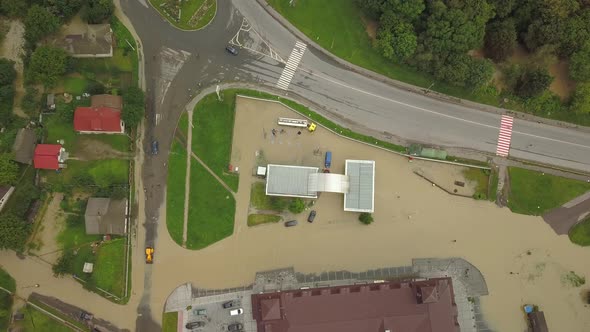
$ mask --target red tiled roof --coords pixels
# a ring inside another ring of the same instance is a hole
[[[375,284],[339,286],[285,291],[252,295],[252,314],[257,323],[257,332],[381,332],[385,331],[422,332],[459,332],[460,328],[457,322],[457,313],[451,278],[436,278],[422,281],[387,282]],[[422,296],[417,294],[427,295],[427,302],[422,300]]]
[[[74,129],[77,131],[114,132],[121,132],[121,115],[119,110],[107,107],[77,107],[74,116]]]
[[[55,144],[38,144],[35,149],[33,161],[34,161],[34,167],[38,169],[52,169],[56,170],[59,169],[59,162],[58,158],[61,150],[61,145]]]

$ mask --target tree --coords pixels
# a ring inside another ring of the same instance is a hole
[[[385,0],[381,6],[381,9],[384,14],[390,12],[394,13],[401,19],[407,22],[412,22],[418,18],[420,14],[424,11],[425,5],[423,0],[414,0],[410,1],[404,0]]]
[[[16,77],[16,72],[14,66],[14,61],[9,60],[5,58],[0,58],[0,86],[5,85],[12,85],[14,80]]]
[[[292,199],[288,207],[288,209],[291,213],[298,214],[304,211],[305,209],[305,205],[304,201],[300,198],[295,198],[293,199]]]
[[[96,24],[101,23],[107,20],[111,17],[113,13],[115,8],[112,0],[87,0],[83,8],[81,13],[82,19],[88,23],[92,24]]]
[[[386,0],[356,0],[356,2],[357,6],[367,14],[372,17],[374,18],[378,18],[382,13],[382,7]]]
[[[36,5],[30,6],[30,8],[24,21],[25,27],[25,37],[29,43],[34,44],[44,37],[53,33],[59,29],[60,23],[58,18],[43,7]]]
[[[0,249],[12,249],[18,251],[22,250],[29,234],[29,227],[23,220],[16,216],[12,214],[2,214],[0,217]]]
[[[74,260],[74,256],[71,251],[67,250],[65,250],[62,255],[58,260],[55,265],[52,266],[52,270],[54,274],[54,276],[59,277],[69,273],[70,269],[70,267],[72,264]]]
[[[49,46],[41,46],[32,53],[28,70],[28,79],[32,82],[39,82],[43,83],[45,87],[51,87],[55,86],[57,82],[66,71],[67,55],[63,49]]]
[[[27,5],[26,1],[12,0],[0,0],[0,14],[4,13],[3,14],[9,17],[22,17],[26,15],[27,9]]]
[[[535,96],[541,94],[544,90],[548,88],[553,80],[553,78],[545,68],[535,68],[531,69],[528,69],[523,72],[519,78],[516,84],[515,90],[516,94],[522,97],[527,98]]]
[[[18,172],[18,165],[12,161],[12,155],[8,153],[2,153],[0,156],[0,186],[8,185],[16,183]]]
[[[82,0],[44,0],[44,6],[52,13],[56,16],[61,18],[65,21],[67,21],[75,15],[80,9],[82,5]]]
[[[360,222],[366,225],[367,225],[371,224],[374,220],[372,214],[371,216],[371,213],[362,212],[364,213],[360,213],[359,218],[358,218]]]
[[[488,4],[489,3],[494,6],[496,17],[501,19],[506,17],[511,13],[515,6],[516,0],[488,0]]]
[[[488,84],[491,80],[494,72],[494,67],[490,60],[484,59],[479,59],[471,58],[469,62],[469,69],[468,74],[465,81],[465,86],[473,90],[480,88]]]
[[[572,55],[570,59],[569,70],[569,74],[571,78],[579,82],[590,82],[590,41],[587,41],[580,50],[576,52]]]
[[[137,87],[129,87],[123,94],[123,101],[124,103],[122,113],[122,118],[125,123],[128,127],[133,128],[137,126],[141,121],[144,115],[145,109],[145,99],[144,92]]]
[[[590,114],[590,83],[582,83],[577,85],[575,90],[572,96],[570,109],[577,113],[584,114]]]
[[[517,39],[516,28],[513,20],[508,19],[503,21],[498,21],[488,24],[486,28],[485,41],[484,43],[486,56],[487,56],[496,61],[503,61],[512,55],[517,44]]]
[[[415,52],[417,45],[417,38],[413,30],[413,26],[410,24],[399,20],[390,30],[382,29],[380,30],[377,37],[377,45],[378,47],[386,58],[399,62],[403,62],[405,60]]]
[[[26,92],[21,101],[21,107],[27,114],[31,116],[36,114],[39,109],[40,105],[38,97],[38,93],[37,89],[33,86],[26,86]]]

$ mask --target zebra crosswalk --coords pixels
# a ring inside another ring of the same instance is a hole
[[[299,41],[297,41],[290,55],[283,71],[277,83],[277,87],[284,90],[287,90],[304,53],[306,49],[306,44]]]
[[[498,140],[496,153],[498,156],[507,157],[509,153],[512,133],[513,121],[513,117],[505,115],[502,115],[501,120],[500,130]]]

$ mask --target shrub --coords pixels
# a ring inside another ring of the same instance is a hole
[[[292,200],[291,201],[288,208],[291,213],[298,214],[304,211],[305,209],[305,205],[304,201],[300,198],[296,198]]]
[[[74,258],[72,251],[66,250],[58,260],[54,266],[53,264],[52,270],[55,276],[57,277],[62,276],[65,274],[69,273],[70,266],[72,265]]]
[[[374,220],[371,213],[368,213],[364,212],[359,215],[359,221],[364,224],[367,225],[371,224]]]

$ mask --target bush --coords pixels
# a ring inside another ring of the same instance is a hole
[[[519,78],[516,84],[515,93],[521,97],[528,98],[533,97],[539,95],[549,87],[553,80],[553,78],[545,68],[535,68],[531,69],[528,69],[523,72]]]
[[[66,219],[66,223],[68,227],[74,227],[84,223],[84,217],[83,215],[75,214],[69,214]]]
[[[290,203],[288,208],[291,213],[298,214],[304,211],[305,209],[305,205],[304,201],[300,198],[294,198]]]
[[[367,225],[371,224],[374,220],[371,213],[368,213],[364,212],[359,215],[359,221],[364,224]]]
[[[82,9],[81,14],[82,19],[88,23],[95,24],[102,23],[110,18],[114,12],[115,7],[113,1],[114,0],[87,0],[85,5]]]
[[[72,264],[74,260],[74,256],[72,252],[68,250],[65,250],[62,255],[58,260],[54,266],[53,264],[52,270],[55,276],[57,277],[62,276],[68,273],[69,273],[70,267]]]
[[[26,86],[26,92],[21,101],[21,108],[30,116],[35,116],[40,107],[40,103],[38,97],[38,91],[35,87],[31,86]]]
[[[473,196],[474,199],[479,200],[487,200],[487,194],[482,192],[476,192]]]

